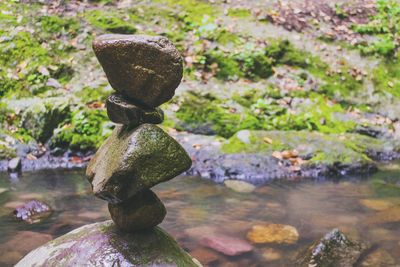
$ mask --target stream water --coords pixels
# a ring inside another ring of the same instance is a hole
[[[161,226],[165,229],[188,251],[194,254],[207,266],[289,266],[292,259],[302,250],[334,228],[338,228],[350,237],[369,242],[385,250],[396,262],[394,266],[400,265],[400,164],[393,163],[382,167],[374,176],[348,180],[330,181],[278,181],[259,187],[252,194],[237,193],[226,187],[198,177],[180,177],[153,188],[167,206],[168,214]],[[7,173],[0,173],[0,266],[9,266],[15,263],[30,250],[51,238],[55,238],[82,225],[109,219],[106,203],[93,196],[81,170],[66,171],[62,170],[27,172],[18,179],[10,179]],[[280,245],[276,244],[256,245],[253,252],[241,256],[229,257],[203,247],[197,238],[199,233],[213,231],[246,240],[247,233],[254,224],[262,224],[267,222],[292,225],[297,228],[301,239],[294,245]],[[30,224],[16,220],[12,215],[13,208],[32,199],[43,201],[52,207],[53,212],[49,218],[37,223]]]

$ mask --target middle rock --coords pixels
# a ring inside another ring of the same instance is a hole
[[[141,124],[146,123],[158,124],[162,122],[164,117],[163,111],[159,108],[141,108],[127,100],[121,95],[117,94],[111,94],[108,98],[106,103],[108,118],[115,123],[133,126],[137,126]]]
[[[150,188],[157,184],[171,179],[190,168],[191,164],[191,159],[181,145],[157,126],[150,124],[143,124],[136,128],[124,126],[117,126],[110,137],[105,141],[88,165],[86,172],[88,178],[92,185],[95,195],[112,203],[119,203],[131,197],[141,190]]]

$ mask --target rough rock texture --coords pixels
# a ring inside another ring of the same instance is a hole
[[[119,204],[109,204],[108,206],[110,214],[112,219],[119,229],[126,232],[132,232],[140,230],[154,227],[162,222],[166,214],[166,210],[165,207],[159,198],[151,190],[145,189],[135,195],[131,198]]]
[[[183,69],[181,56],[172,43],[167,38],[159,36],[129,35],[120,35],[108,34],[97,37],[93,43],[93,48],[96,55],[103,68],[112,87],[118,92],[129,98],[149,107],[156,107],[166,102],[172,98],[176,89],[182,78]]]
[[[320,267],[331,266],[352,267],[357,262],[361,255],[369,246],[363,243],[359,243],[348,239],[344,234],[337,229],[335,229],[325,235],[319,242],[311,246],[306,253],[301,253],[298,260],[297,265],[306,267],[311,266]]]
[[[126,100],[122,95],[117,94],[113,94],[108,97],[106,102],[108,118],[115,123],[134,126],[137,126],[141,124],[146,123],[158,124],[162,122],[164,118],[164,112],[159,108],[151,109],[145,108],[147,109],[140,108],[130,101]]]
[[[115,204],[127,199],[143,189],[150,188],[157,184],[171,179],[189,169],[191,165],[191,159],[181,145],[161,129],[155,125],[149,124],[143,124],[136,128],[123,127],[116,127],[111,135],[103,144],[92,159],[87,168],[86,174],[92,185],[95,195],[108,201]]]
[[[120,232],[110,220],[81,227],[42,246],[32,251],[19,262],[15,265],[20,267],[33,266],[45,266],[49,267],[54,266],[167,266],[198,267],[187,253],[180,248],[176,242],[169,235],[159,228],[129,234]]]

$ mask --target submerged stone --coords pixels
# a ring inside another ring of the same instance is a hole
[[[114,222],[118,228],[126,232],[132,232],[144,229],[148,229],[154,227],[162,222],[166,214],[166,210],[165,207],[159,198],[151,190],[145,189],[122,203],[116,204],[109,204],[108,206],[111,217]]]
[[[275,224],[268,224],[264,225],[254,225],[250,231],[248,232],[247,237],[251,242],[261,244],[268,243],[289,244],[293,244],[297,242],[299,237],[298,230],[294,227],[289,225]]]
[[[166,37],[156,36],[108,34],[97,37],[93,43],[93,48],[96,55],[103,68],[112,87],[118,92],[130,99],[149,107],[156,107],[166,102],[171,99],[182,78],[183,68],[181,55],[170,41]]]
[[[36,200],[32,200],[28,202],[15,208],[14,212],[13,212],[15,216],[18,220],[21,220],[30,223],[35,223],[40,221],[50,216],[52,211],[50,207],[46,204]]]
[[[137,106],[133,103],[124,98],[122,95],[117,94],[113,94],[108,97],[106,102],[107,112],[109,119],[115,123],[133,126],[137,126],[141,124],[146,123],[158,124],[162,122],[164,118],[164,113],[160,108],[150,109],[149,108],[145,109]]]
[[[241,193],[249,193],[253,192],[256,188],[255,186],[251,184],[244,181],[236,180],[225,180],[224,182],[225,186],[236,192]]]
[[[189,169],[191,165],[191,159],[181,145],[161,129],[155,125],[149,124],[143,124],[136,128],[132,128],[124,126],[116,127],[111,135],[103,144],[92,159],[87,167],[86,174],[92,185],[95,195],[112,203],[118,203],[129,198],[141,190],[150,188],[157,184],[171,179]]]
[[[17,267],[34,266],[45,266],[49,267],[56,266],[157,266],[198,267],[189,254],[179,247],[174,239],[161,229],[157,227],[150,230],[131,233],[120,232],[111,221],[109,221],[83,226],[56,239],[32,251],[16,264]]]
[[[201,244],[205,246],[213,249],[223,254],[230,256],[235,256],[250,252],[254,249],[247,241],[232,237],[220,234],[211,235],[206,237],[201,240]]]
[[[306,267],[311,266],[331,266],[352,267],[359,259],[362,254],[369,246],[366,244],[353,241],[349,239],[341,232],[337,229],[335,229],[325,235],[321,240],[310,247],[305,253],[301,253],[297,262],[297,265]]]

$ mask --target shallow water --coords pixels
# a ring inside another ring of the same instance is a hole
[[[278,181],[257,188],[254,192],[247,194],[237,193],[221,185],[196,177],[179,177],[154,189],[166,205],[168,214],[161,226],[174,236],[187,251],[192,252],[204,263],[214,260],[204,266],[289,266],[292,259],[306,247],[332,229],[339,228],[351,237],[369,242],[384,249],[400,264],[400,219],[390,215],[391,211],[398,212],[400,203],[400,164],[384,165],[382,171],[370,177],[344,181]],[[6,190],[0,194],[0,266],[9,266],[15,263],[25,254],[51,237],[55,238],[81,225],[109,219],[106,203],[92,196],[89,185],[85,179],[82,170],[68,171],[55,170],[26,173],[17,181],[11,180],[6,173],[0,173],[0,192]],[[293,245],[255,245],[252,253],[234,257],[225,256],[215,251],[204,249],[196,237],[199,232],[215,231],[245,240],[248,231],[253,225],[267,222],[286,224],[296,227],[300,235],[299,241]],[[13,207],[32,199],[37,199],[49,204],[55,210],[50,217],[42,222],[32,224],[16,221],[12,215]],[[371,208],[364,205],[366,199],[379,200],[380,206]],[[271,251],[282,259],[271,260]],[[384,187],[383,180],[391,182],[392,186]]]

